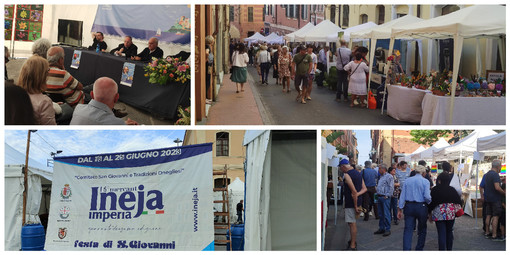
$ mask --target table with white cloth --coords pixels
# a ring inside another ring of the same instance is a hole
[[[422,116],[422,101],[426,93],[431,93],[430,91],[413,88],[410,88],[398,85],[388,85],[387,90],[388,88],[387,114],[395,119],[402,121],[414,123],[420,123]]]
[[[451,125],[505,125],[506,121],[505,115],[506,113],[506,97],[455,97],[452,122]],[[421,125],[445,125],[449,124],[450,104],[451,100],[452,100],[450,96],[438,96],[427,93],[424,97],[422,103],[422,112]]]

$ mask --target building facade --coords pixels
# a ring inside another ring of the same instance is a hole
[[[372,156],[372,161],[378,163],[383,163],[390,164],[398,161],[398,157],[402,157],[406,154],[410,154],[420,147],[420,144],[412,141],[412,137],[409,130],[371,130],[372,147],[375,152]]]
[[[239,32],[241,41],[246,38],[251,36],[257,32],[263,34],[264,28],[264,18],[263,14],[264,10],[264,5],[228,5],[229,13],[230,25],[236,27]]]
[[[187,130],[183,141],[183,145],[189,145],[207,143],[212,143],[213,165],[213,169],[211,169],[211,175],[213,170],[228,170],[228,183],[232,182],[237,178],[244,182],[244,163],[246,156],[246,149],[243,145],[243,141],[245,132],[244,130]],[[213,176],[215,187],[219,187],[223,184],[222,176]]]
[[[324,5],[264,5],[264,30],[265,34],[269,34],[273,32],[279,35],[285,35],[298,30],[309,23],[316,25],[324,20]]]
[[[212,68],[211,89],[209,93],[208,98],[215,100],[216,95],[223,78],[223,74],[229,70],[229,48],[230,36],[229,5],[196,5],[195,8],[195,95],[195,120],[198,122],[207,116],[206,93],[206,77],[207,73],[206,66],[207,57],[205,53],[206,46],[205,39],[208,35],[214,37],[214,44],[210,46],[212,52],[214,56],[214,63]]]

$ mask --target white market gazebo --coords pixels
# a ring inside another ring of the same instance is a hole
[[[335,42],[338,40],[338,36],[331,38],[330,36],[338,35],[338,32],[342,32],[343,30],[332,22],[328,20],[323,20],[323,21],[302,35],[295,35],[295,41],[302,42]]]
[[[304,36],[307,32],[315,27],[316,26],[311,23],[308,23],[300,29],[284,36],[284,39],[290,42],[294,42],[296,36]]]
[[[506,37],[506,7],[501,5],[474,5],[451,13],[446,15],[403,26],[392,28],[390,47],[392,47],[395,38],[408,37],[426,39],[444,39],[453,38],[454,46],[453,76],[450,90],[455,92],[457,85],[457,79],[459,72],[460,61],[464,39],[471,38],[480,38],[484,37],[498,39],[502,69],[505,70],[505,49],[503,36]],[[455,93],[451,93],[451,98],[449,118],[449,124],[452,124],[454,100]],[[477,66],[481,65],[481,61],[477,56]]]

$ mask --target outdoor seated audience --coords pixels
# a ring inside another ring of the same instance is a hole
[[[55,101],[64,101],[72,107],[74,107],[78,104],[84,103],[83,85],[77,80],[68,72],[65,70],[64,63],[64,49],[58,46],[54,46],[56,47],[51,47],[48,51],[48,61],[50,65],[50,68],[47,81],[47,92],[58,96],[60,100],[55,100],[56,96],[51,98]]]
[[[453,229],[457,211],[460,210],[462,202],[460,197],[455,189],[450,186],[450,175],[446,172],[442,172],[437,179],[437,185],[431,189],[431,202],[428,206],[428,210],[431,215],[429,219],[431,221],[435,221],[438,234],[438,240],[439,250],[452,250],[454,237],[453,236]]]
[[[10,81],[6,81],[5,88],[5,125],[33,125],[37,124],[35,119],[34,112],[30,98],[26,91],[22,88],[16,85]]]
[[[143,50],[142,52],[135,56],[131,57],[132,60],[143,61],[150,61],[153,57],[158,59],[163,57],[164,53],[163,54],[163,50],[158,47],[158,39],[154,37],[153,37],[149,39],[148,43],[148,47]]]
[[[107,47],[106,41],[105,43],[104,40],[104,36],[102,32],[96,32],[94,35],[95,37],[92,45],[87,48],[90,50],[95,50],[97,51],[99,45],[99,51],[104,52],[106,51]]]
[[[111,54],[113,54],[121,56],[125,56],[126,58],[130,58],[137,55],[138,50],[137,46],[133,44],[131,36],[125,36],[124,41],[124,43],[119,44],[118,47],[110,51]]]
[[[51,46],[51,42],[48,39],[44,38],[40,38],[33,43],[32,47],[32,51],[33,55],[38,56],[45,58],[47,58],[47,52]]]
[[[38,56],[31,56],[24,64],[21,69],[18,82],[18,86],[22,87],[29,95],[34,111],[36,122],[36,124],[47,125],[56,125],[55,116],[55,112],[52,100],[47,96],[42,93],[46,90],[46,82],[48,74],[49,65],[47,60]]]
[[[76,105],[70,125],[122,125],[126,124],[129,125],[138,125],[138,123],[128,118],[126,121],[116,117],[112,110],[119,98],[117,82],[107,77],[101,77],[95,81],[91,94],[92,100],[86,105],[82,104]]]

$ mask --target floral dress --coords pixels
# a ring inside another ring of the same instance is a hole
[[[444,204],[440,204],[433,209],[431,214],[432,216],[432,220],[435,221],[453,220],[457,217],[455,215],[458,210],[462,208],[459,204],[449,203],[442,203]]]
[[[278,72],[281,78],[290,77],[290,71],[289,67],[291,59],[290,60],[290,55],[288,52],[286,56],[285,56],[282,54],[281,53],[278,59]]]

